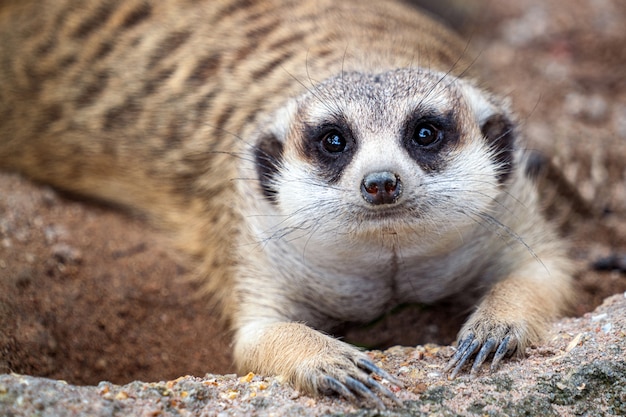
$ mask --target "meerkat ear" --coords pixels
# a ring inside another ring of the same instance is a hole
[[[514,155],[517,145],[517,133],[516,124],[513,120],[510,112],[506,103],[500,102],[471,85],[466,92],[466,96],[475,116],[485,141],[492,151],[492,159],[497,163],[498,169],[498,179],[500,183],[505,182],[512,172],[514,168]]]
[[[502,183],[510,176],[514,168],[514,154],[516,146],[516,130],[515,125],[511,120],[506,113],[494,113],[485,120],[481,125],[481,131],[485,139],[493,151],[492,156],[498,167],[498,181]]]
[[[253,155],[256,167],[256,172],[259,183],[264,196],[270,202],[275,204],[277,201],[276,177],[281,168],[284,155],[284,145],[294,119],[294,116],[297,111],[297,105],[295,101],[289,101],[266,120],[266,122],[260,125],[265,127],[257,134],[254,142]]]
[[[254,156],[257,175],[263,195],[272,203],[276,203],[277,190],[274,186],[274,179],[279,170],[283,152],[283,145],[274,134],[269,133],[260,137],[254,149]]]

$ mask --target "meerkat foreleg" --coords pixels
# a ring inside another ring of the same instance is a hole
[[[526,347],[539,341],[543,335],[548,323],[561,313],[571,297],[569,275],[563,271],[557,260],[552,269],[549,262],[530,261],[526,268],[516,272],[506,279],[495,284],[459,332],[457,350],[446,367],[446,372],[451,370],[450,379],[454,378],[469,359],[476,355],[471,370],[471,376],[475,376],[488,356],[493,353],[493,359],[490,367],[492,371],[496,369],[501,359],[509,354],[522,353]]]
[[[281,375],[296,388],[311,394],[336,394],[353,401],[359,398],[363,399],[379,408],[385,408],[381,398],[391,399],[395,404],[400,402],[392,392],[378,380],[385,379],[395,386],[402,386],[401,382],[374,364],[366,354],[356,348],[313,329],[302,323],[258,320],[240,327],[235,336],[234,356],[239,370]]]

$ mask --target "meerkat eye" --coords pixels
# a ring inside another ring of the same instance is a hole
[[[440,140],[442,136],[442,132],[436,127],[429,123],[421,123],[416,126],[413,136],[414,142],[421,146],[428,146],[433,144]]]
[[[325,151],[329,153],[334,154],[340,153],[344,151],[346,147],[347,143],[346,139],[336,130],[332,130],[324,135],[321,143]]]

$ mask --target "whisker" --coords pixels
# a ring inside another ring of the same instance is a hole
[[[517,243],[521,244],[534,259],[538,262],[549,272],[546,266],[539,257],[520,235],[494,217],[486,213],[479,212],[475,212],[470,214],[472,214],[487,223],[488,225],[495,226],[495,230],[488,228],[483,222],[477,221],[476,223],[493,233],[504,242],[507,246],[511,247],[511,243],[506,237],[514,239]],[[498,233],[503,230],[504,234]],[[472,218],[469,214],[468,217]]]

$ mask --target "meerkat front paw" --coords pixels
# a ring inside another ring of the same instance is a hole
[[[465,364],[473,358],[473,364],[470,371],[470,376],[476,376],[482,364],[493,353],[491,371],[495,371],[501,361],[505,356],[524,351],[527,346],[539,342],[548,322],[557,316],[569,296],[564,283],[559,280],[565,277],[554,272],[549,279],[510,278],[496,284],[468,320],[459,333],[457,350],[445,368],[446,372],[452,371],[449,377],[453,380]]]
[[[388,399],[400,406],[400,401],[391,390],[382,384],[378,379],[384,379],[396,386],[400,387],[404,386],[400,381],[375,365],[366,355],[350,346],[344,345],[332,350],[320,353],[320,357],[314,358],[308,363],[303,363],[296,372],[302,374],[295,378],[306,381],[303,385],[316,387],[317,393],[326,395],[333,394],[339,395],[351,401],[356,402],[362,400],[375,406],[379,409],[385,409],[384,399]]]
[[[381,409],[385,408],[385,399],[397,404],[401,404],[393,392],[382,383],[382,378],[391,384],[399,387],[403,387],[403,383],[375,365],[367,355],[354,347],[315,330],[301,323],[285,322],[263,323],[252,323],[239,329],[235,343],[235,359],[241,372],[253,371],[259,373],[281,375],[297,389],[312,395],[329,395],[336,394],[352,401],[363,401]]]
[[[515,329],[515,325],[501,324],[482,324],[478,323],[461,332],[458,339],[456,352],[450,360],[445,368],[445,372],[452,370],[448,378],[454,379],[458,374],[463,366],[475,355],[474,362],[471,368],[470,375],[472,377],[476,376],[479,369],[491,353],[494,353],[490,368],[492,372],[496,370],[500,361],[506,356],[513,353],[522,346],[519,335],[519,329]]]

